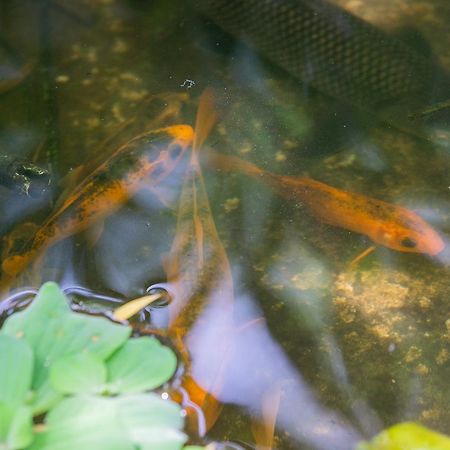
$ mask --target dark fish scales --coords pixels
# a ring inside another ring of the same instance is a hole
[[[193,0],[196,7],[226,31],[243,41],[296,78],[331,96],[362,106],[372,108],[388,104],[415,94],[429,94],[434,73],[434,65],[430,60],[416,53],[407,45],[345,11],[322,0]]]

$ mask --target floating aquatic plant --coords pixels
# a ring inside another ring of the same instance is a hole
[[[179,405],[149,391],[160,386],[171,378],[176,368],[177,362],[174,352],[152,337],[130,337],[132,328],[114,323],[103,317],[94,317],[73,312],[62,292],[55,283],[45,283],[31,305],[22,311],[17,312],[6,320],[0,332],[0,448],[10,450],[21,449],[38,450],[65,449],[102,450],[180,450],[188,437],[183,432],[183,414]]]
[[[450,450],[450,437],[436,432],[416,423],[410,422],[404,422],[393,426],[383,431],[377,435],[369,442],[362,443],[358,445],[356,450]]]

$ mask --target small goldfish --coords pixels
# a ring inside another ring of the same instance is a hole
[[[210,152],[208,156],[208,163],[220,169],[229,170],[236,170],[260,180],[273,187],[282,195],[302,202],[309,207],[315,216],[324,223],[352,231],[367,236],[376,243],[401,252],[421,253],[433,256],[438,254],[444,249],[445,245],[441,237],[427,222],[414,212],[403,207],[359,194],[341,190],[307,177],[282,176],[263,170],[254,164],[236,157]]]
[[[102,164],[88,176],[80,184],[62,204],[52,216],[45,222],[25,245],[22,251],[6,258],[2,264],[5,279],[14,277],[26,267],[40,254],[57,242],[83,230],[111,214],[144,185],[150,187],[155,186],[168,176],[178,163],[187,148],[191,146],[195,133],[190,125],[176,125],[140,134],[121,146]]]

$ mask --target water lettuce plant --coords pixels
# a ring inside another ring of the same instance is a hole
[[[358,445],[356,450],[450,450],[450,437],[436,432],[416,423],[410,422],[405,422],[394,425],[378,434],[369,442],[365,442]]]
[[[64,294],[55,283],[45,283],[34,300],[26,309],[15,313],[6,320],[0,332],[0,449],[55,450],[63,448],[67,450],[128,450],[180,450],[187,439],[182,430],[184,422],[182,411],[179,405],[151,391],[169,380],[175,372],[177,360],[173,351],[153,337],[131,337],[131,328],[100,317],[89,316],[72,311]]]

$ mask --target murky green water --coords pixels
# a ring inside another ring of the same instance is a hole
[[[52,169],[53,181],[44,194],[31,198],[1,187],[3,261],[8,255],[6,238],[24,222],[42,223],[51,213],[55,200],[64,189],[76,189],[67,175],[83,168],[87,173],[107,158],[123,142],[144,131],[178,123],[194,125],[200,95],[209,85],[215,89],[220,119],[206,143],[217,152],[238,156],[276,174],[309,177],[332,186],[398,204],[419,213],[447,240],[449,233],[449,122],[443,118],[409,121],[407,109],[398,111],[386,122],[377,111],[365,111],[306,87],[202,19],[187,1],[146,2],[115,0],[41,2],[5,0],[0,4],[0,77],[27,66],[30,72],[15,87],[0,94],[0,142],[2,154],[18,156]],[[212,307],[198,321],[210,324],[205,336],[196,334],[188,346],[193,356],[193,374],[220,367],[214,392],[225,408],[206,439],[235,440],[253,445],[252,423],[276,413],[275,448],[344,449],[394,423],[412,419],[443,432],[450,432],[449,398],[450,318],[448,310],[450,253],[447,248],[437,256],[398,252],[381,246],[352,268],[350,262],[372,244],[369,237],[323,223],[299,200],[279,196],[274,189],[242,173],[216,170],[204,164],[203,169],[212,215],[232,270],[234,290],[232,328],[218,338],[211,329],[222,326],[223,312]],[[163,264],[176,234],[178,200],[183,182],[183,165],[155,190],[142,189],[105,221],[103,230],[96,226],[53,245],[40,267],[29,268],[13,281],[14,289],[40,285],[43,280],[55,279],[66,289],[78,287],[124,300],[142,295],[150,285],[167,282]],[[427,43],[430,55],[450,73],[449,32],[450,10],[445,1],[399,1],[391,2],[335,2],[392,34],[415,26],[413,43]],[[142,318],[153,327],[167,327],[167,311],[161,308]],[[221,367],[217,360],[220,346],[229,349]]]

